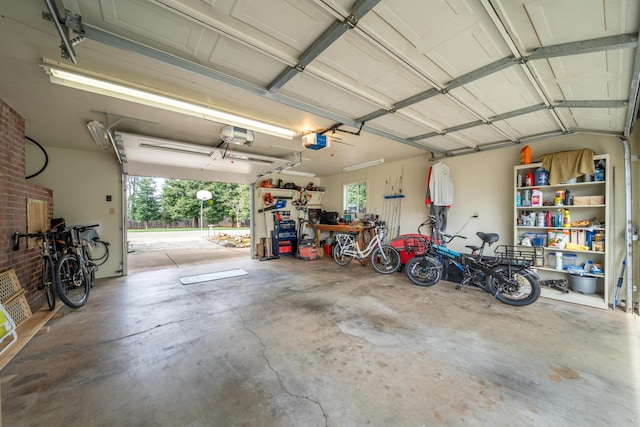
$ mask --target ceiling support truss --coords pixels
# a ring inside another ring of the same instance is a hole
[[[520,143],[526,139],[511,138],[502,131],[494,126],[495,122],[547,109],[558,123],[562,135],[570,131],[555,111],[559,108],[628,108],[625,133],[629,133],[639,103],[638,94],[639,89],[640,57],[638,46],[638,34],[629,34],[541,47],[526,56],[516,46],[518,41],[511,38],[513,33],[501,19],[495,8],[488,7],[487,11],[503,36],[504,40],[513,52],[513,56],[506,57],[453,79],[443,87],[435,87],[397,102],[389,108],[382,108],[355,119],[342,116],[307,103],[283,95],[276,92],[303,70],[347,31],[356,27],[360,19],[378,4],[381,0],[357,0],[349,16],[333,22],[301,55],[295,66],[289,66],[265,88],[261,87],[216,71],[212,69],[88,26],[82,28],[85,36],[99,42],[147,56],[151,58],[247,91],[297,109],[308,112],[344,125],[351,126],[402,143],[439,154],[445,154],[442,150],[424,144],[424,140],[484,125],[492,126],[514,143]],[[549,58],[636,47],[636,58],[632,79],[632,92],[629,100],[619,101],[579,100],[554,102],[545,93],[543,87],[529,67],[530,62]],[[450,91],[506,69],[514,65],[521,66],[537,92],[542,97],[542,103],[490,117],[482,117],[450,93]],[[372,120],[398,111],[439,95],[448,96],[477,116],[478,120],[406,138],[376,128],[368,124]],[[477,151],[485,146],[472,149]],[[503,144],[499,142],[487,145]]]

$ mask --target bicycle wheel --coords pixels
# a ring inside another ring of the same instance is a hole
[[[342,252],[342,245],[340,244],[336,244],[333,248],[333,256],[334,260],[338,265],[345,266],[350,263],[353,257],[348,255],[344,255]]]
[[[70,307],[74,308],[78,308],[82,306],[87,302],[91,286],[89,275],[85,274],[79,261],[75,254],[65,254],[56,262],[56,290],[61,300]]]
[[[437,283],[442,278],[442,265],[434,258],[427,256],[416,256],[408,261],[405,266],[405,272],[410,281],[417,286],[431,286]]]
[[[371,264],[377,272],[384,274],[389,274],[398,270],[401,265],[401,260],[399,252],[394,248],[388,245],[382,245],[381,247],[377,247],[372,253],[371,258]]]
[[[46,297],[48,305],[50,310],[54,310],[56,301],[55,288],[55,267],[51,258],[43,258],[42,284]]]
[[[534,303],[539,297],[541,293],[541,289],[537,274],[530,270],[508,265],[498,265],[491,269],[493,273],[506,281],[502,284],[494,277],[490,275],[487,279],[487,287],[489,292],[496,296],[497,299],[506,304],[516,306],[524,306]]]

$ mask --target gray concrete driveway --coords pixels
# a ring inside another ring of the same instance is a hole
[[[226,248],[212,242],[207,238],[215,235],[207,230],[197,230],[195,231],[137,232],[127,232],[127,238],[129,250],[128,257],[128,270],[129,274],[136,272],[171,267],[181,268],[188,265],[206,263],[231,258],[250,256],[250,248]],[[228,231],[230,235],[236,231]]]

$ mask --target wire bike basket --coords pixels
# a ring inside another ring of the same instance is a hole
[[[535,247],[529,247],[505,245],[500,245],[495,248],[494,253],[496,260],[501,263],[526,267],[529,267],[534,264],[539,255]]]
[[[417,234],[409,234],[405,235],[400,235],[389,243],[390,246],[394,248],[399,252],[401,259],[401,264],[405,265],[409,260],[415,256],[423,255],[428,251],[430,238],[428,236]]]

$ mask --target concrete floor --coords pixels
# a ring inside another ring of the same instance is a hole
[[[63,317],[50,321],[50,332],[37,335],[2,371],[2,413],[4,426],[428,426],[432,425],[551,426],[640,425],[639,319],[619,311],[604,311],[543,299],[529,307],[517,308],[497,303],[488,309],[489,295],[478,290],[458,291],[447,281],[428,288],[413,287],[403,274],[381,275],[355,262],[342,268],[329,259],[303,261],[288,257],[264,262],[249,259],[246,250],[229,250],[199,242],[197,251],[175,244],[171,249],[145,250],[141,243],[130,257],[130,276],[99,280],[86,306],[77,310],[62,308]],[[179,277],[231,269],[245,269],[247,276],[183,286]]]

